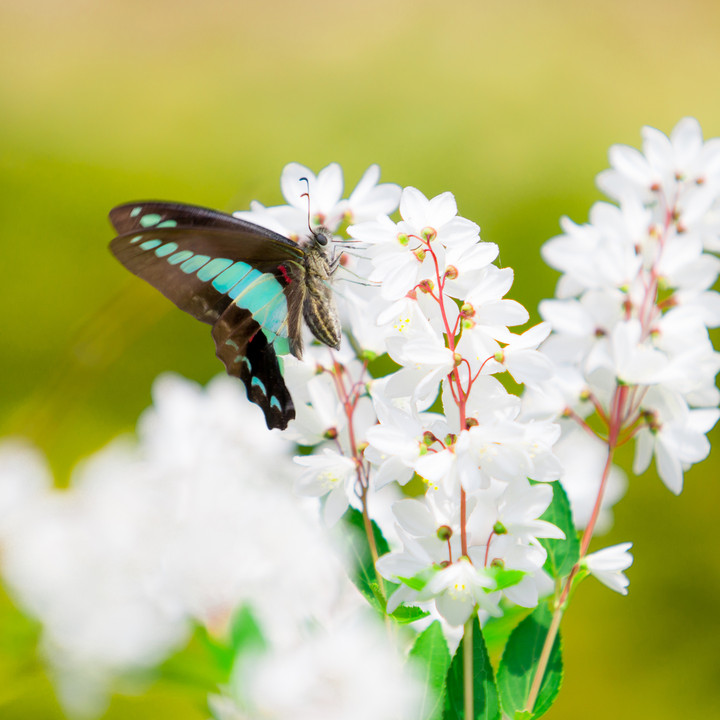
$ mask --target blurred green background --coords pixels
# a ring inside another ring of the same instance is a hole
[[[250,3],[225,0],[2,0],[0,7],[0,211],[1,283],[0,434],[27,434],[50,456],[59,484],[66,484],[74,462],[132,426],[149,400],[153,377],[171,369],[203,382],[220,371],[207,327],[178,311],[116,263],[105,248],[113,235],[105,216],[113,205],[135,199],[176,199],[228,210],[245,209],[251,199],[280,203],[279,175],[286,162],[299,161],[317,171],[333,160],[341,163],[350,189],[370,163],[380,163],[385,180],[418,187],[428,196],[450,189],[455,194],[461,214],[480,223],[483,237],[501,245],[501,263],[515,268],[514,296],[536,316],[537,301],[553,293],[556,275],[539,260],[540,244],[557,233],[563,213],[582,223],[599,195],[593,177],[607,166],[607,148],[614,143],[640,144],[640,127],[648,123],[668,133],[685,114],[698,117],[708,138],[719,135],[720,4],[716,2],[527,0],[520,2],[319,1]],[[652,472],[632,482],[607,543],[634,541],[630,595],[623,599],[591,580],[583,585],[564,621],[565,683],[549,719],[720,717],[718,506],[720,449],[687,475],[684,494],[673,498]],[[19,651],[26,628],[6,600],[0,601],[0,717],[7,720],[63,717],[37,660]],[[115,698],[107,718],[206,718],[201,705],[169,686],[156,686],[146,696]]]

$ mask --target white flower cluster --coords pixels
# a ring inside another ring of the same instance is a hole
[[[325,635],[320,624],[361,603],[315,519],[293,497],[288,483],[293,469],[288,444],[279,433],[267,430],[257,407],[246,402],[241,384],[223,375],[204,388],[175,376],[163,376],[154,383],[154,405],[140,418],[137,443],[120,439],[86,461],[74,473],[70,490],[53,490],[51,475],[37,450],[8,439],[0,447],[0,567],[5,585],[18,605],[43,623],[42,648],[56,678],[61,699],[68,710],[85,714],[101,712],[115,677],[153,667],[186,642],[193,623],[200,623],[221,638],[234,611],[245,603],[253,609],[271,649],[263,667],[279,653],[288,653],[286,664],[299,663],[303,673],[314,672],[323,658],[294,656],[305,643],[323,643]],[[366,641],[348,644],[348,652],[360,663],[373,664],[375,653],[390,655],[393,650],[384,636],[369,650]],[[315,696],[317,714],[329,703],[337,712],[334,717],[346,717],[344,702],[355,709],[358,699],[333,692]],[[378,693],[386,699],[409,689],[397,672],[378,685]],[[355,672],[355,666],[336,669],[338,679]],[[376,706],[365,704],[359,712],[369,717]]]
[[[549,378],[552,364],[536,349],[551,329],[543,324],[517,336],[507,329],[527,322],[529,313],[516,302],[503,298],[512,285],[513,271],[491,265],[499,250],[495,244],[480,242],[478,225],[461,217],[450,192],[429,200],[416,189],[377,185],[377,169],[370,168],[348,200],[342,200],[342,177],[332,165],[315,177],[308,168],[294,165],[286,167],[282,183],[290,208],[256,208],[246,218],[291,235],[300,228],[300,209],[307,209],[307,200],[299,203],[298,177],[308,178],[312,217],[337,232],[340,217],[353,218],[345,242],[338,242],[348,257],[346,263],[379,287],[349,287],[352,280],[339,270],[337,284],[346,335],[339,353],[311,346],[304,363],[285,362],[286,379],[297,405],[297,419],[288,429],[301,443],[316,446],[316,454],[296,459],[305,468],[296,485],[301,493],[325,497],[324,516],[334,523],[350,505],[361,507],[399,546],[376,564],[383,576],[401,584],[388,603],[390,612],[403,602],[436,609],[451,625],[462,625],[477,607],[496,616],[501,597],[532,608],[547,585],[542,569],[547,554],[537,538],[564,537],[557,527],[539,519],[552,500],[551,487],[528,482],[557,480],[561,468],[551,451],[560,429],[549,421],[521,421],[521,400],[507,392],[493,374],[508,370],[519,383]],[[406,484],[416,473],[428,482],[424,497],[396,501],[398,484]],[[368,371],[368,361],[385,352],[401,369],[374,381]],[[399,205],[401,221],[395,224],[388,216]],[[437,399],[445,415],[429,411]]]
[[[668,137],[650,126],[643,129],[643,152],[622,145],[610,149],[611,168],[599,174],[598,185],[618,204],[598,203],[591,210],[589,224],[578,226],[566,218],[562,222],[564,234],[549,241],[542,249],[546,262],[563,273],[557,287],[556,299],[541,302],[541,316],[552,325],[553,333],[541,348],[558,369],[552,382],[532,390],[534,411],[539,417],[562,413],[574,419],[563,424],[576,435],[589,428],[584,419],[595,411],[603,426],[602,434],[611,449],[635,437],[634,474],[643,473],[655,456],[657,470],[665,485],[676,494],[682,490],[684,471],[707,456],[710,448],[706,435],[719,418],[715,376],[720,368],[720,354],[714,351],[707,330],[720,324],[720,295],[711,289],[719,274],[720,260],[710,253],[720,251],[720,138],[704,142],[698,122],[686,117]]]
[[[478,606],[486,614],[500,615],[498,604],[502,597],[528,608],[537,604],[539,592],[548,588],[541,568],[547,555],[537,538],[562,538],[561,530],[540,518],[553,498],[550,486],[528,482],[557,480],[561,469],[551,450],[560,430],[548,421],[522,422],[520,399],[508,393],[493,375],[508,370],[518,383],[549,377],[549,363],[536,349],[550,329],[540,325],[516,336],[507,328],[527,322],[528,313],[516,302],[504,298],[512,283],[512,271],[492,265],[498,247],[480,241],[478,226],[458,215],[454,198],[448,192],[429,200],[414,188],[406,188],[400,198],[400,223],[384,218],[350,227],[350,234],[367,245],[374,268],[370,278],[381,283],[381,295],[388,301],[375,320],[385,331],[386,351],[401,369],[372,384],[371,393],[380,423],[367,431],[366,459],[373,465],[376,488],[392,480],[405,484],[415,473],[426,481],[427,489],[423,498],[400,500],[392,506],[402,547],[378,560],[378,571],[400,585],[388,602],[390,612],[400,604],[421,604],[431,600],[440,615],[452,625],[462,625]],[[429,412],[440,392],[443,415]],[[498,582],[501,571],[515,571],[510,581]]]

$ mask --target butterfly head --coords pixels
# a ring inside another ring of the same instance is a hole
[[[302,243],[306,249],[326,249],[328,245],[334,239],[332,234],[325,226],[318,226],[315,228],[311,228],[311,235],[305,238],[304,242]]]

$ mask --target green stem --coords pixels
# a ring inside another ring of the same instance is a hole
[[[626,386],[622,386],[617,389],[613,399],[610,423],[609,428],[608,451],[599,489],[591,517],[585,530],[581,541],[580,556],[565,582],[562,592],[557,602],[549,630],[545,640],[536,672],[533,680],[525,710],[532,712],[538,696],[550,656],[568,600],[573,581],[580,568],[583,559],[587,553],[589,546],[600,511],[604,494],[609,478],[618,437],[622,426],[623,412],[628,390]]]
[[[465,720],[474,720],[474,715],[473,652],[473,626],[475,619],[472,615],[466,623],[464,627],[463,642],[463,684],[464,706],[464,716]]]
[[[373,563],[375,574],[379,589],[383,597],[386,597],[383,579],[375,567],[379,557],[371,520],[369,516],[367,504],[367,489],[365,489],[361,497],[363,523]]]

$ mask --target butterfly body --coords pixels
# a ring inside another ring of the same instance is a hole
[[[284,429],[295,414],[293,402],[283,378],[278,356],[289,353],[302,358],[302,324],[303,318],[318,340],[336,349],[340,342],[340,325],[330,284],[337,262],[329,257],[327,247],[330,234],[321,228],[297,243],[266,228],[214,210],[185,204],[153,201],[130,203],[116,207],[110,212],[110,220],[119,234],[110,244],[111,251],[128,269],[158,289],[181,309],[211,325],[217,353],[228,373],[243,379],[249,399],[262,407],[268,426]]]

